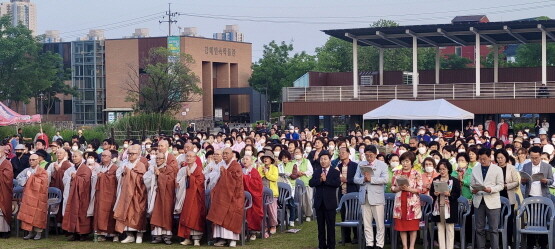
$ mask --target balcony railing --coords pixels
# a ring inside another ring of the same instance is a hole
[[[472,83],[442,84],[424,84],[418,85],[418,94],[416,98],[413,97],[413,92],[412,85],[391,85],[359,86],[359,94],[357,99],[353,97],[353,86],[328,86],[302,87],[289,87],[283,88],[282,102],[307,102],[342,101],[386,101],[394,99],[411,100],[422,100],[445,99],[449,100],[464,99],[510,99],[533,98],[545,98],[550,97],[551,91],[550,87],[554,82],[548,82],[545,86],[540,82],[505,82],[501,83],[481,83],[480,96],[476,96],[476,85]]]

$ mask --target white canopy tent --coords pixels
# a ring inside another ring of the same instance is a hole
[[[474,119],[474,114],[456,106],[443,99],[423,101],[411,101],[394,99],[379,107],[363,115],[363,120],[385,119],[406,120],[418,120],[461,120],[461,122],[466,119]]]

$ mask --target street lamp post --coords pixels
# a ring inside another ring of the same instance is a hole
[[[39,109],[39,114],[43,114],[43,101],[44,95],[45,94],[41,93],[39,95],[40,104],[39,107],[38,111]]]

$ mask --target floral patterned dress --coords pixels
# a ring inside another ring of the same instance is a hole
[[[422,217],[420,199],[419,194],[411,193],[407,191],[401,191],[396,193],[393,217],[396,231],[418,231],[421,217]],[[420,173],[413,169],[409,172],[405,172],[402,170],[395,172],[395,176],[393,178],[393,186],[396,186],[396,177],[401,176],[401,175],[407,177],[409,181],[410,188],[421,189],[422,187],[422,179]]]

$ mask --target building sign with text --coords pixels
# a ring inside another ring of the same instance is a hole
[[[231,57],[235,57],[236,55],[236,49],[222,47],[206,46],[205,47],[205,54],[208,55],[215,55]]]

